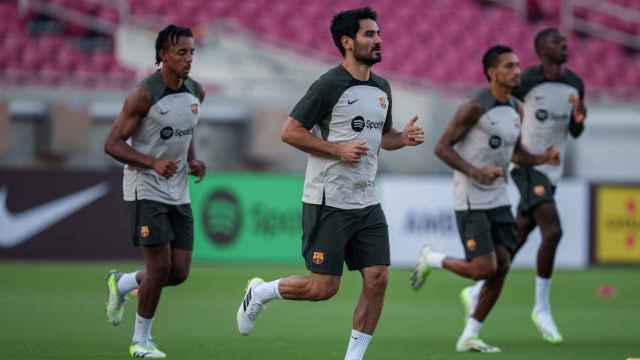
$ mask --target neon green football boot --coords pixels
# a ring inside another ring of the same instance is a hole
[[[106,278],[107,292],[108,294],[106,304],[106,313],[108,322],[115,326],[121,323],[124,313],[124,306],[126,301],[125,296],[119,293],[117,286],[118,281],[122,275],[122,273],[115,270],[112,270],[107,273]]]
[[[429,246],[425,245],[421,250],[420,255],[414,268],[411,273],[410,278],[410,282],[411,286],[414,290],[418,290],[422,287],[432,270],[431,266],[427,262],[427,258],[431,250]]]

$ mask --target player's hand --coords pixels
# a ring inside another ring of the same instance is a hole
[[[573,109],[572,111],[572,115],[575,122],[579,124],[583,123],[586,117],[586,109],[583,102],[581,101],[577,95],[574,94],[569,97],[569,101],[571,104]]]
[[[175,175],[176,171],[177,171],[180,160],[164,160],[158,159],[153,162],[152,169],[159,175],[167,179]]]
[[[546,160],[542,163],[553,165],[556,166],[560,165],[560,153],[558,149],[554,146],[549,146],[545,151],[544,156],[544,160]]]
[[[369,148],[366,140],[356,140],[337,144],[337,149],[336,154],[339,159],[345,162],[354,164],[359,162],[361,157],[367,155]]]
[[[192,175],[197,177],[198,179],[194,182],[196,183],[200,183],[203,179],[206,173],[206,167],[204,163],[202,161],[193,159],[189,161],[189,175]]]
[[[408,121],[403,130],[402,135],[402,141],[403,145],[408,146],[414,146],[422,144],[424,141],[424,129],[416,124],[418,117],[414,116]]]
[[[492,164],[484,167],[478,170],[472,174],[472,177],[478,182],[484,185],[490,185],[494,183],[497,179],[504,176],[504,170],[501,168]]]

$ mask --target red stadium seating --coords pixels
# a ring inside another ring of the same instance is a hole
[[[310,56],[338,62],[339,55],[332,42],[328,29],[331,17],[336,11],[368,4],[380,12],[380,24],[383,31],[384,60],[376,69],[381,73],[439,87],[467,88],[481,85],[485,80],[480,67],[480,59],[484,50],[492,44],[501,43],[511,46],[517,51],[524,67],[537,62],[532,48],[533,37],[536,31],[545,26],[557,24],[560,4],[555,0],[538,0],[539,10],[548,17],[541,23],[531,24],[520,18],[510,9],[498,6],[484,6],[473,0],[448,1],[396,0],[333,0],[304,2],[296,0],[214,0],[182,0],[179,7],[174,0],[137,0],[129,2],[132,14],[137,17],[175,23],[186,26],[209,25],[221,19],[235,22],[261,39],[289,46]],[[5,50],[0,57],[0,68],[8,79],[16,79],[30,73],[40,74],[43,80],[52,79],[56,85],[67,78],[95,79],[91,81],[78,81],[82,85],[92,87],[128,85],[127,79],[133,79],[132,72],[118,65],[112,50],[89,52],[80,50],[64,37],[87,36],[88,30],[67,24],[62,35],[42,35],[36,40],[29,36],[26,25],[27,18],[18,17],[15,2],[0,2],[0,32],[5,28],[6,34],[0,42],[0,48]],[[586,37],[570,36],[571,55],[570,66],[583,75],[590,90],[603,90],[623,96],[638,94],[640,87],[640,71],[637,58],[624,51],[621,46],[607,41]],[[112,22],[118,22],[118,15],[114,9],[95,2],[82,0],[51,0],[57,3],[79,11],[90,13]],[[640,33],[640,27],[586,9],[581,16],[626,32]],[[640,0],[610,0],[619,4],[640,9]],[[23,50],[12,54],[8,56],[6,50],[18,47]],[[99,81],[101,76],[108,80]]]

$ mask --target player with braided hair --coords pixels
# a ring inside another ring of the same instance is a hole
[[[145,263],[144,270],[128,273],[123,273],[113,270],[107,274],[108,297],[106,307],[108,321],[117,326],[122,319],[126,294],[137,288],[139,299],[133,337],[129,352],[133,358],[165,358],[166,354],[158,349],[151,336],[151,327],[163,287],[179,285],[184,282],[189,274],[193,244],[193,219],[190,203],[187,178],[189,174],[196,176],[201,180],[205,174],[205,165],[196,158],[193,143],[194,130],[198,122],[200,105],[205,96],[202,86],[189,77],[194,51],[194,39],[190,29],[173,25],[169,25],[159,33],[156,42],[156,64],[161,68],[143,80],[126,99],[122,111],[114,123],[105,144],[105,152],[117,160],[125,163],[123,182],[124,199],[131,215],[131,233],[133,245],[141,248]]]

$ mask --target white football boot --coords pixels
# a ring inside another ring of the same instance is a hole
[[[257,286],[264,283],[264,280],[260,278],[252,278],[248,283],[247,287],[246,287],[243,299],[237,311],[237,324],[240,334],[247,336],[252,332],[255,326],[255,322],[257,317],[264,309],[266,306],[256,299],[253,293],[253,289]]]
[[[553,344],[557,344],[562,342],[563,338],[558,329],[554,321],[550,311],[536,311],[534,310],[531,315],[532,320],[538,330],[542,334],[543,339]]]

